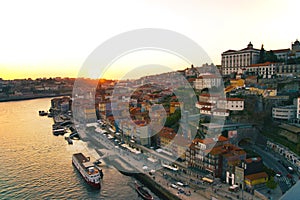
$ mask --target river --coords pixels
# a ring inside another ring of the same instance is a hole
[[[85,143],[79,140],[75,141],[73,145],[68,145],[63,136],[54,136],[52,133],[52,126],[53,122],[52,118],[38,116],[38,110],[48,110],[50,106],[50,98],[39,99],[11,102],[0,102],[0,199],[109,199],[113,200],[120,199],[139,199],[137,194],[130,184],[134,182],[133,178],[122,175],[114,168],[109,166],[103,167],[104,177],[101,190],[96,190],[87,185],[71,163],[71,158],[73,153],[82,152],[93,157],[94,151],[88,148]]]

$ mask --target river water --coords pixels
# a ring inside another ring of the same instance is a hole
[[[52,133],[52,126],[53,122],[52,118],[38,116],[38,110],[48,110],[50,106],[50,98],[39,99],[11,102],[4,102],[0,103],[0,199],[109,199],[113,200],[120,199],[139,199],[137,194],[130,184],[134,182],[133,178],[122,175],[114,168],[109,166],[103,167],[104,177],[101,190],[96,190],[91,188],[87,185],[71,163],[71,158],[73,153],[82,152],[87,155],[93,157],[95,152],[87,147],[81,140],[75,141],[73,145],[68,145],[63,136],[54,136]]]

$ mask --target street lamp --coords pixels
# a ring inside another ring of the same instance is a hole
[[[244,176],[241,184],[242,186],[242,198],[241,196],[242,200],[243,200],[243,196],[244,186]]]

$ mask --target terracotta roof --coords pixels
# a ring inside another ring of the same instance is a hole
[[[253,64],[248,67],[255,67],[266,66],[270,66],[270,65],[275,63],[270,62],[264,62],[266,63],[263,63]]]
[[[176,106],[174,105],[180,105],[182,103],[178,102],[170,102],[170,105]]]
[[[245,160],[246,163],[259,162],[261,161],[261,158],[260,157],[257,157],[253,158],[249,158]]]
[[[188,78],[188,82],[194,82],[196,79],[197,78]]]
[[[224,136],[219,136],[218,141],[229,141],[227,140],[229,139]]]
[[[206,106],[204,105],[208,106],[212,106],[215,105],[215,104],[207,102],[198,102],[197,104]]]
[[[202,97],[218,97],[221,95],[217,94],[214,94],[204,93],[199,95]]]
[[[250,181],[256,180],[262,178],[268,178],[268,176],[266,172],[260,172],[258,173],[257,173],[245,176],[245,179],[252,180]]]
[[[134,123],[139,126],[143,126],[147,125],[145,120],[134,120]]]
[[[211,111],[211,108],[208,108],[204,107],[199,110],[210,111]]]
[[[288,49],[283,49],[271,50],[275,53],[279,53],[288,52],[290,51],[289,47]]]
[[[205,144],[209,144],[217,142],[217,141],[212,138],[207,138],[203,139],[195,138],[193,141],[194,144],[200,143]],[[223,136],[219,136],[218,141],[222,142],[224,141],[228,141],[228,140],[227,138]]]
[[[168,132],[160,132],[159,135],[162,139],[162,137],[165,138],[172,140],[176,135],[176,133]]]
[[[213,74],[204,74],[200,76],[199,75],[198,79],[203,79],[216,78],[222,78],[218,76]]]
[[[244,101],[244,99],[240,98],[226,98],[227,101]]]
[[[234,145],[233,149],[228,150],[228,153],[224,153],[224,154],[223,156],[228,158],[229,157],[235,156],[238,155],[246,155],[246,152],[243,150],[235,146]]]
[[[246,152],[240,148],[231,144],[224,144],[226,145],[215,147],[213,148],[210,153],[214,155],[221,154],[223,154],[224,157],[229,157],[235,155],[239,155],[246,154]]]

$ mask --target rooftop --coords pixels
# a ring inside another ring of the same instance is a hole
[[[209,144],[216,143],[218,141],[222,142],[224,141],[228,141],[228,140],[227,138],[223,136],[219,136],[218,139],[213,138],[209,138],[201,139],[197,138],[193,140],[193,144],[197,144],[200,143],[205,144]]]
[[[271,50],[275,53],[280,53],[289,52],[290,51],[289,47],[288,49],[283,49]]]
[[[245,179],[247,179],[251,181],[256,180],[262,178],[268,178],[268,176],[266,172],[261,172],[257,173],[248,175],[245,176]]]
[[[266,62],[264,63],[253,64],[248,67],[256,67],[265,66],[269,66],[273,64],[274,64],[276,63],[268,62]]]
[[[210,106],[215,105],[215,104],[207,102],[198,102],[197,104],[206,106]]]
[[[246,163],[259,162],[262,160],[260,157],[252,157],[254,158],[249,158],[245,160]]]

